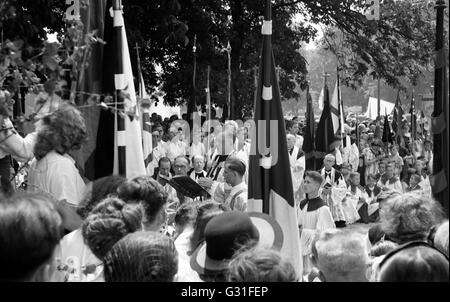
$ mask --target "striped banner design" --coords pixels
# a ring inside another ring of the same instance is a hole
[[[263,212],[273,217],[281,227],[284,237],[281,253],[292,262],[300,278],[303,270],[300,241],[294,196],[287,145],[286,135],[279,88],[271,39],[272,29],[271,0],[266,0],[266,6],[262,31],[263,39],[256,101],[255,105],[254,118],[256,127],[255,131],[256,135],[251,139],[251,150],[249,158],[249,175],[247,212]],[[270,142],[270,148],[267,148],[266,142]]]
[[[330,107],[332,122],[334,134],[337,135],[339,132],[340,126],[340,122],[339,101],[339,85],[338,80],[337,78],[332,98],[330,103]]]
[[[440,0],[436,2],[436,25],[435,68],[434,103],[434,111],[432,115],[433,153],[433,174],[430,178],[431,185],[434,198],[438,200],[444,207],[448,216],[449,211],[448,196],[449,189],[448,182],[449,177],[448,172],[449,156],[448,135],[449,123],[448,84],[447,67],[446,56],[447,52],[445,46],[444,40],[445,36],[444,25],[444,13],[446,6],[445,1]]]
[[[123,56],[122,49],[123,45],[122,28],[124,24],[121,8],[121,0],[113,0],[113,37],[115,49],[114,73],[114,78],[116,93],[115,99],[116,101],[116,109],[123,111],[124,107],[123,101],[121,97],[121,90],[125,89],[125,78],[123,70]],[[126,150],[125,127],[125,117],[121,116],[117,110],[115,114],[116,126],[116,131],[118,170],[118,174],[121,175],[126,176]]]

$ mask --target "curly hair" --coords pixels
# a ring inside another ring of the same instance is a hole
[[[117,192],[119,198],[128,203],[132,203],[133,202],[141,204],[144,211],[145,217],[148,223],[152,223],[156,218],[160,211],[167,202],[167,194],[159,183],[150,176],[140,176],[127,181],[118,187]]]
[[[93,208],[102,200],[107,197],[112,196],[117,194],[117,189],[120,185],[126,181],[126,177],[115,175],[111,175],[94,180],[87,188],[88,188],[84,195],[83,199],[78,206],[77,210],[77,214],[83,219],[85,219]]]
[[[391,240],[399,244],[416,240],[426,240],[432,227],[443,219],[443,212],[441,206],[434,200],[421,194],[420,192],[410,192],[393,198],[386,201],[385,205],[380,210],[380,220],[383,231],[388,235]]]
[[[109,252],[104,259],[104,274],[106,282],[172,282],[178,270],[178,255],[173,241],[169,238],[157,232],[138,232],[128,235],[116,243]]]
[[[139,205],[130,205],[117,198],[110,197],[105,199],[96,206],[82,224],[82,235],[85,242],[97,258],[102,259],[116,242],[128,234],[136,231],[142,229],[142,211]]]
[[[9,281],[22,281],[27,279],[43,264],[50,259],[54,253],[55,249],[63,235],[62,219],[55,205],[47,196],[34,193],[17,193],[8,199],[0,199],[0,267],[0,280]]]
[[[58,109],[42,118],[41,121],[40,129],[38,130],[36,142],[34,149],[34,154],[37,160],[44,158],[50,151],[55,151],[61,154],[65,154],[69,151],[79,149],[83,143],[87,141],[87,131],[84,119],[79,110],[69,104],[61,104]]]
[[[259,247],[255,247],[251,249],[236,253],[235,255],[228,265],[227,277],[227,281],[232,282],[294,282],[299,281],[294,267],[290,262],[283,258],[279,252],[270,249]]]

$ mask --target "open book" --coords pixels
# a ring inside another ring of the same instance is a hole
[[[164,177],[160,175],[160,177],[164,179],[179,193],[183,195],[192,199],[199,197],[208,197],[209,193],[204,189],[196,182],[187,175],[178,175],[171,178]]]

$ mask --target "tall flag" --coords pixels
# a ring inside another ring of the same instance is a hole
[[[339,83],[339,72],[337,69],[337,78],[338,90],[338,94],[339,114],[339,130],[342,143],[343,148],[344,147],[347,145],[343,143],[346,139],[345,135],[345,131],[344,124],[345,124],[344,117],[345,116],[343,102],[341,95]]]
[[[315,121],[312,100],[311,96],[309,92],[309,85],[307,91],[307,106],[306,113],[305,117],[306,125],[303,136],[304,140],[303,144],[302,149],[305,153],[306,170],[316,170],[315,148],[314,144],[315,136]]]
[[[323,160],[326,154],[333,152],[336,146],[336,138],[333,126],[332,115],[330,109],[329,93],[327,85],[325,83],[324,90],[324,106],[319,123],[317,129],[315,138],[316,158],[316,168],[318,169],[323,166]]]
[[[97,151],[102,154],[101,145],[97,145],[97,134],[99,129],[99,125],[101,110],[97,107],[86,107],[80,109],[84,117],[89,138],[89,141],[81,146],[80,150],[74,154],[74,158],[82,169],[84,169],[84,173],[80,170],[88,180],[93,180],[96,178],[97,165],[100,163],[96,161],[96,157]],[[87,66],[85,66],[83,76],[78,79],[78,90],[90,93],[92,98],[94,94],[99,94],[94,101],[100,101],[100,96],[102,92],[102,82],[103,75],[102,64],[104,55],[103,50],[105,46],[101,43],[94,43],[91,48]],[[106,0],[102,1],[91,1],[88,6],[80,7],[81,22],[83,23],[83,29],[84,33],[89,33],[96,29],[98,38],[104,39],[104,26],[106,7]],[[87,101],[88,95],[82,95],[83,101]]]
[[[130,178],[146,174],[142,145],[142,140],[139,119],[137,115],[137,103],[133,77],[130,57],[124,23],[122,8],[120,0],[114,0],[112,13],[113,23],[113,35],[110,43],[114,45],[114,60],[112,61],[114,66],[114,74],[103,75],[110,78],[114,81],[115,93],[115,113],[114,166],[113,173],[121,175]]]
[[[400,140],[403,134],[402,130],[403,110],[401,104],[400,95],[400,91],[398,91],[397,96],[397,97],[393,113],[392,129],[396,138],[397,143],[400,143]]]
[[[411,137],[412,141],[415,141],[417,138],[417,123],[416,116],[415,107],[414,90],[412,93],[411,106],[410,105],[411,122]]]
[[[382,142],[384,142],[386,144],[393,143],[391,128],[389,122],[387,114],[387,112],[385,112],[384,123],[383,127],[383,131]]]
[[[340,119],[339,110],[340,112],[339,105],[339,79],[337,76],[337,78],[332,98],[330,104],[330,108],[334,133],[337,137],[340,133]]]
[[[143,77],[139,53],[139,48],[136,44],[137,58],[137,66],[139,82],[138,85],[138,92],[140,100],[140,106],[136,107],[139,109],[139,115],[141,118],[142,149],[143,151],[144,163],[147,175],[154,175],[154,167],[150,164],[153,159],[153,151],[151,114],[150,110],[151,104],[150,96],[147,94]]]
[[[113,174],[114,165],[115,131],[115,115],[109,110],[102,110],[100,113],[96,141],[96,146],[93,163],[94,163],[94,179],[95,179]],[[101,86],[100,90],[103,95],[103,101],[106,103],[110,103],[114,102],[108,97],[105,97],[106,94],[113,95],[115,94],[114,80],[114,66],[110,63],[115,61],[115,48],[113,30],[113,20],[110,15],[110,9],[112,5],[112,0],[104,1],[104,6],[102,12],[104,17],[103,26],[104,30],[103,39],[106,43],[100,53],[102,54],[101,63]],[[95,61],[90,64],[95,66]]]
[[[299,277],[301,277],[303,269],[298,225],[290,168],[285,129],[279,86],[277,79],[271,39],[272,32],[271,1],[266,0],[265,14],[262,28],[263,42],[259,72],[258,93],[254,116],[256,128],[256,134],[251,142],[251,150],[249,158],[248,210],[252,211],[261,212],[268,214],[278,221],[283,231],[284,240],[281,252],[293,263]]]
[[[360,126],[358,119],[359,118],[356,118],[355,133],[356,140],[356,144],[358,148],[359,151],[360,149],[360,135],[359,124]]]
[[[448,137],[449,125],[449,110],[448,97],[449,91],[448,86],[447,67],[448,69],[447,56],[448,52],[446,49],[444,41],[445,34],[444,27],[444,13],[446,6],[444,0],[438,0],[436,4],[437,15],[436,20],[436,49],[435,67],[434,104],[434,111],[432,115],[433,151],[433,174],[430,178],[434,198],[441,202],[446,212],[447,216],[449,215],[449,188],[448,183],[449,177],[448,173],[449,155]]]
[[[206,93],[206,100],[207,120],[206,118],[207,126],[207,130],[206,130],[208,134],[207,139],[206,154],[209,154],[210,151],[211,137],[209,134],[211,127],[211,104],[210,85],[210,71],[211,69],[209,64],[207,67],[207,74]]]
[[[324,88],[322,88],[322,89],[319,96],[318,102],[318,106],[321,111],[323,110],[324,106]]]

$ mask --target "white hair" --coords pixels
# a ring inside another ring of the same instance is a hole
[[[368,253],[364,237],[358,233],[331,229],[321,233],[315,245],[317,253],[317,265],[319,269],[323,274],[327,282],[340,281],[351,281],[355,282],[362,281],[367,281],[366,274],[366,269],[369,262]]]

